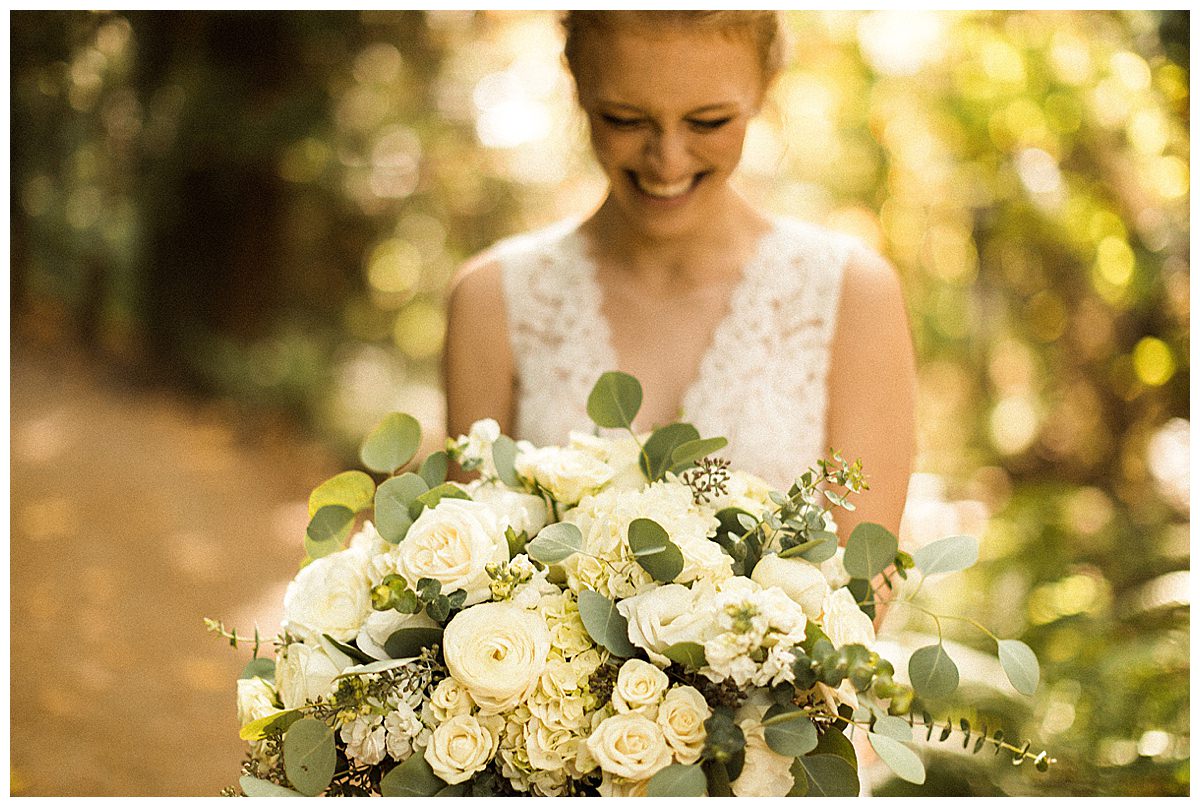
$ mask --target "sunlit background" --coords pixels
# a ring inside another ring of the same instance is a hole
[[[299,559],[308,488],[354,461],[356,439],[388,410],[418,415],[433,445],[444,429],[439,374],[448,279],[463,260],[501,237],[591,209],[604,191],[560,59],[561,37],[549,12],[11,13],[12,572],[12,792],[32,795],[211,794],[236,780],[241,751],[233,715],[233,680],[244,658],[202,631],[201,616],[270,621]],[[1189,25],[1187,12],[940,12],[790,13],[794,57],[749,135],[739,185],[761,206],[855,234],[888,256],[901,272],[919,357],[919,452],[905,528],[911,545],[961,531],[981,536],[982,562],[936,600],[1032,645],[1043,661],[1043,685],[1032,703],[1004,686],[977,633],[958,633],[965,688],[936,714],[971,717],[1043,745],[1060,761],[1047,775],[936,743],[928,751],[931,793],[1169,795],[1189,792]],[[888,633],[900,653],[933,626],[897,613]],[[881,792],[907,792],[880,777]]]

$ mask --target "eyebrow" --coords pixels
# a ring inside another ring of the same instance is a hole
[[[710,104],[690,110],[684,114],[688,115],[703,114],[713,112],[732,113],[737,111],[737,105],[733,102],[722,102],[720,103]],[[637,106],[621,102],[609,101],[602,99],[598,99],[599,105],[611,109],[627,110],[645,114],[645,110]]]

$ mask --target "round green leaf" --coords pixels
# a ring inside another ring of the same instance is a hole
[[[421,463],[418,474],[431,489],[446,481],[448,470],[448,457],[445,451],[438,451],[431,454]]]
[[[858,775],[854,767],[842,757],[828,754],[817,754],[797,757],[792,769],[794,778],[798,776],[797,770],[801,769],[808,782],[808,795],[838,797],[857,796],[859,792],[859,782]]]
[[[513,487],[519,487],[521,483],[515,469],[515,460],[517,453],[516,443],[509,437],[502,434],[494,442],[492,448],[493,462],[500,480],[506,485]]]
[[[333,540],[323,541],[314,541],[311,537],[306,534],[303,541],[307,557],[307,562],[313,560],[341,551],[343,547],[341,542]]]
[[[336,754],[334,742],[334,730],[323,722],[314,718],[302,718],[289,727],[284,738],[284,763],[288,778],[298,791],[308,796],[314,796],[322,792],[332,779],[336,763]]]
[[[693,642],[680,642],[671,645],[664,650],[662,655],[688,669],[697,670],[707,664],[703,645]]]
[[[360,459],[366,467],[374,471],[391,474],[411,460],[420,446],[421,429],[418,422],[412,416],[402,413],[391,413],[366,437],[360,448]]]
[[[245,774],[238,780],[242,790],[247,797],[300,797],[304,795],[298,791],[283,787],[265,780],[260,779]]]
[[[630,523],[627,536],[629,546],[637,562],[658,582],[669,583],[682,572],[684,561],[681,550],[671,541],[665,529],[651,519],[637,518]]]
[[[1018,640],[998,640],[998,657],[1007,677],[1017,691],[1030,697],[1035,693],[1040,677],[1040,667],[1035,653],[1024,643]]]
[[[251,660],[246,664],[239,676],[240,679],[246,679],[257,677],[269,680],[274,680],[275,665],[274,660],[267,658],[259,657]]]
[[[727,439],[723,437],[690,440],[675,447],[671,453],[671,466],[669,470],[673,472],[681,471],[692,465],[701,459],[725,447],[728,443]]]
[[[883,526],[865,521],[855,528],[847,541],[843,562],[846,572],[854,578],[870,580],[885,570],[894,562],[898,546],[898,539]]]
[[[248,741],[262,740],[266,735],[268,729],[286,731],[289,726],[303,716],[302,712],[298,709],[292,709],[271,714],[255,720],[248,723],[239,730],[239,738]]]
[[[545,526],[537,536],[526,544],[525,549],[530,558],[546,564],[558,563],[582,549],[583,541],[582,533],[576,525],[568,522],[558,522]]]
[[[418,497],[428,491],[428,486],[424,479],[416,474],[406,473],[384,481],[376,491],[374,512],[376,529],[384,540],[394,544],[399,543],[405,536],[413,520],[409,508]]]
[[[797,707],[791,704],[778,704],[773,706],[765,713],[763,723],[765,741],[772,751],[783,756],[800,756],[808,753],[816,748],[818,740],[816,728],[809,718]]]
[[[351,470],[340,473],[322,483],[311,492],[308,503],[308,510],[310,519],[322,507],[328,505],[341,505],[357,513],[370,506],[375,492],[375,484],[370,476],[360,471]]]
[[[781,558],[790,558],[798,556],[812,563],[820,563],[834,556],[837,548],[837,535],[827,531],[816,531],[811,534],[809,540],[791,547],[778,553]]]
[[[913,555],[914,564],[926,575],[960,571],[970,567],[978,560],[979,545],[976,539],[969,536],[951,536],[931,543],[918,549]]]
[[[817,747],[812,751],[813,755],[822,754],[829,754],[838,756],[844,759],[857,770],[857,757],[853,744],[847,736],[836,728],[831,726],[819,735]]]
[[[585,589],[579,592],[578,603],[580,616],[589,635],[595,642],[609,650],[613,655],[627,659],[636,653],[636,649],[628,640],[628,622],[617,609],[615,603],[599,593]]]
[[[422,650],[436,644],[441,645],[443,631],[439,628],[433,628],[420,627],[416,628],[401,628],[392,633],[385,642],[383,648],[390,659],[405,659],[419,656]]]
[[[434,796],[448,785],[436,776],[423,754],[414,753],[408,759],[396,766],[384,776],[380,782],[380,788],[382,796],[419,797]]]
[[[699,764],[686,765],[674,763],[660,770],[651,777],[647,784],[646,795],[650,797],[701,797],[707,794],[707,781],[703,770]]]
[[[443,483],[418,496],[414,504],[418,503],[431,509],[436,507],[442,499],[447,498],[470,500],[470,495],[455,483]],[[413,515],[412,506],[410,506],[410,515]]]
[[[677,447],[699,440],[699,433],[693,425],[685,423],[674,423],[656,429],[647,441],[639,458],[639,464],[647,480],[654,481],[661,479],[673,464],[672,455]]]
[[[633,376],[617,371],[603,373],[596,383],[587,400],[587,411],[590,418],[599,426],[606,428],[631,428],[634,419],[641,405],[643,395],[641,385]]]
[[[339,547],[349,535],[355,520],[355,512],[344,505],[324,505],[316,511],[309,523],[306,534],[311,541],[319,543],[330,542]]]
[[[926,776],[924,767],[919,757],[909,748],[901,742],[891,737],[886,735],[869,732],[868,737],[872,747],[883,761],[900,779],[916,784],[923,784]]]
[[[927,698],[940,698],[948,696],[954,692],[959,682],[959,672],[956,665],[940,643],[917,649],[910,658],[908,668],[910,681],[918,694]]]
[[[886,715],[877,719],[872,729],[875,733],[887,736],[899,741],[905,742],[912,740],[912,728],[907,721],[899,717],[891,715]]]

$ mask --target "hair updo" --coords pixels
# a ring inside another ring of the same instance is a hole
[[[712,31],[743,36],[753,45],[757,54],[765,89],[781,70],[785,59],[786,43],[781,11],[768,10],[625,10],[615,11],[593,10],[573,10],[562,13],[561,23],[565,33],[564,55],[569,71],[578,79],[581,42],[586,31],[608,31],[619,27],[648,30],[661,30],[666,29]]]

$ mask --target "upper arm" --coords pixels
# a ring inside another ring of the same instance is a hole
[[[868,489],[856,497],[856,511],[839,513],[838,519],[843,540],[857,523],[876,522],[898,534],[915,451],[915,413],[916,381],[914,351],[900,283],[895,270],[882,258],[864,249],[856,249],[846,263],[838,316],[830,352],[827,444],[849,460],[861,458]]]
[[[447,432],[452,436],[467,433],[472,422],[485,418],[495,418],[504,433],[509,433],[512,425],[514,366],[508,336],[500,264],[485,254],[465,264],[452,281],[448,310],[446,339],[442,368],[446,394]]]

